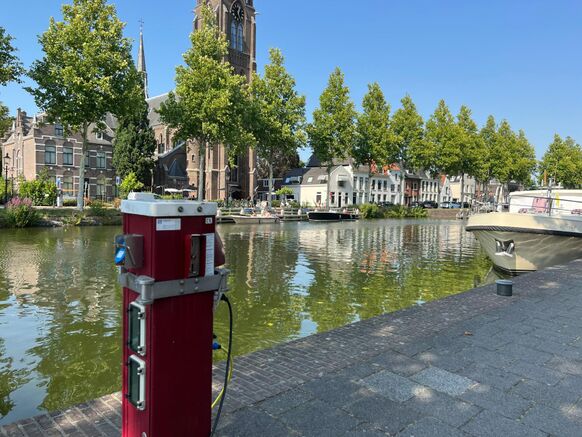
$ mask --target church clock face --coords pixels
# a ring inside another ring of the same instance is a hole
[[[231,14],[236,21],[242,21],[244,17],[244,12],[242,6],[238,3],[236,3],[232,8]]]

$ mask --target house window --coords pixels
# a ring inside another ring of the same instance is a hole
[[[335,192],[331,192],[330,195],[330,200],[331,204],[335,204]]]
[[[357,204],[357,194],[355,191],[353,194],[353,203],[354,205]]]
[[[63,165],[73,165],[73,148],[69,145],[70,146],[65,145],[64,147],[63,145]]]
[[[268,188],[269,184],[269,180],[265,180],[267,179],[263,180],[263,187]]]
[[[105,169],[106,167],[106,157],[104,152],[98,152],[96,158],[96,168]]]
[[[103,200],[106,198],[106,187],[104,179],[99,179],[97,180],[96,191],[96,197]]]
[[[321,192],[317,192],[316,195],[316,205],[320,205],[321,203],[322,198],[322,194]]]
[[[375,190],[376,188],[376,180],[374,179],[372,179],[372,190]]]
[[[383,182],[383,186],[385,192],[387,189],[387,181],[385,180]]]
[[[84,163],[86,168],[89,168],[90,166],[89,154],[88,150],[85,154],[84,159]]]
[[[365,178],[361,177],[359,179],[359,189],[362,190],[363,188],[364,183],[364,179]]]
[[[62,188],[63,194],[68,196],[72,196],[74,195],[73,188],[73,180],[72,176],[64,176],[62,180]]]
[[[163,154],[165,150],[165,145],[163,143],[159,143],[158,146],[158,154]]]
[[[313,177],[310,176],[307,181],[309,183],[311,183],[313,181]]]
[[[53,165],[56,164],[56,147],[55,143],[51,141],[47,141],[45,145],[45,164]]]
[[[64,135],[64,129],[62,125],[58,124],[57,123],[54,127],[55,132],[55,136],[59,137],[63,137]]]
[[[104,139],[103,134],[102,132],[96,132],[96,139],[98,140],[102,140]]]

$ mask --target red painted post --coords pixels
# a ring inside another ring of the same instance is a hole
[[[226,274],[215,271],[215,228],[216,204],[187,201],[171,201],[155,200],[151,194],[132,193],[129,200],[121,202],[124,235],[116,237],[116,262],[120,267],[120,282],[123,286],[123,382],[122,437],[209,436],[211,427],[212,344],[213,303],[216,291],[226,284]]]

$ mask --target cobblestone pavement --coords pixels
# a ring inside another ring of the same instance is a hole
[[[258,352],[237,359],[234,376],[227,398],[218,434],[222,436],[428,436],[432,437],[479,436],[582,436],[582,260],[566,266],[560,266],[516,278],[513,297],[498,297],[491,285],[423,305],[374,318]],[[90,436],[118,436],[120,432],[120,395],[116,394],[76,406],[66,411],[42,415],[0,428],[1,437]],[[219,367],[214,379],[221,380]]]

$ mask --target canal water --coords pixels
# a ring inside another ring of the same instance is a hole
[[[219,229],[225,243],[228,267],[232,270],[230,292],[235,314],[235,355],[243,354],[403,308],[423,303],[469,289],[487,280],[490,264],[472,235],[465,232],[461,221],[401,220],[384,220],[333,224],[293,223],[254,226],[222,225]],[[94,227],[24,230],[0,230],[0,425],[45,411],[53,411],[120,390],[121,292],[116,283],[117,270],[113,265],[113,236],[121,230],[115,227]],[[222,339],[226,338],[227,316],[225,307],[219,307],[214,328]]]

